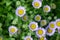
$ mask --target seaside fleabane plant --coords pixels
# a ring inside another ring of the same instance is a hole
[[[42,1],[38,0],[33,0],[32,5],[34,8],[39,9],[42,5]]]
[[[40,15],[36,15],[34,19],[39,22],[41,20],[41,16]]]
[[[36,31],[38,28],[38,23],[36,22],[30,22],[29,25],[29,29],[33,31]]]
[[[41,20],[41,24],[40,22],[41,26],[45,26],[47,23],[47,21],[45,20]]]
[[[56,27],[59,28],[60,28],[60,19],[57,19],[55,22]]]
[[[52,29],[56,29],[55,21],[51,21],[49,24],[49,28]]]
[[[25,7],[21,6],[17,7],[16,11],[16,15],[20,17],[24,16],[26,14],[26,10]]]
[[[25,38],[24,36],[24,40],[32,40],[34,39],[30,36],[26,36]]]
[[[9,34],[13,34],[17,33],[18,30],[16,26],[9,26],[9,29],[8,27]]]
[[[41,28],[38,28],[37,32],[36,30],[36,35],[39,37],[45,36],[46,32],[46,30],[45,29],[40,27]]]
[[[51,36],[55,33],[55,29],[50,29],[48,26],[46,29],[46,34],[49,36]]]
[[[51,7],[49,5],[45,5],[43,8],[43,11],[46,12],[50,12],[51,11]]]

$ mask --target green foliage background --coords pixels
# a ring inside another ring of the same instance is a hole
[[[35,21],[34,18],[34,17],[36,14],[40,14],[42,17],[42,19],[46,19],[49,24],[50,21],[57,20],[53,18],[56,16],[58,20],[59,17],[60,19],[60,0],[43,0],[42,5],[42,7],[39,9],[37,9],[33,8],[32,3],[33,0],[0,0],[0,35],[4,37],[2,38],[5,40],[23,40],[24,36],[31,35],[32,36],[34,40],[38,40],[36,34],[35,36],[35,32],[30,31],[28,27],[29,22],[34,21]],[[26,9],[26,14],[27,14],[29,18],[27,22],[22,21],[22,19],[20,17],[16,16],[15,11],[18,6],[24,6]],[[13,37],[11,37],[9,36],[8,27],[12,25],[17,26],[21,31],[21,33],[17,35],[16,35]],[[47,14],[43,12],[43,6],[45,5],[51,5],[51,3],[55,3],[56,5],[56,9],[51,9],[51,11],[52,12],[48,13],[48,15],[44,15]],[[49,37],[47,35],[47,39],[50,40],[60,40],[60,33],[59,35],[57,31],[53,36]],[[49,21],[48,17],[52,17],[51,18]],[[40,27],[40,22],[39,25]],[[45,25],[44,27],[46,27]]]

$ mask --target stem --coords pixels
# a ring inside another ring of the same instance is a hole
[[[59,40],[59,34],[57,34],[56,40]]]

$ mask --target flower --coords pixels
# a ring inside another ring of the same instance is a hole
[[[40,27],[41,28],[38,28],[37,32],[36,30],[36,35],[39,37],[45,36],[46,29],[45,31],[45,29]]]
[[[60,28],[60,19],[57,19],[55,22],[56,27],[59,28]]]
[[[26,40],[32,40],[34,39],[30,36],[27,36],[23,39]]]
[[[47,40],[46,37],[43,36],[38,39],[40,40]]]
[[[16,9],[16,15],[21,17],[25,15],[26,13],[26,9],[24,7],[20,6]]]
[[[41,20],[41,16],[40,15],[36,15],[35,18],[35,20],[39,22]]]
[[[47,21],[45,20],[41,20],[41,26],[45,26],[47,23]]]
[[[3,37],[0,36],[0,40],[3,40]]]
[[[28,20],[28,16],[26,15],[25,14],[22,18],[23,21],[27,21]]]
[[[50,6],[46,5],[43,7],[43,11],[46,12],[50,12],[51,10]]]
[[[55,21],[51,21],[49,24],[49,28],[54,29],[56,29]]]
[[[36,22],[30,22],[29,27],[30,30],[35,31],[38,29],[38,23]]]
[[[55,3],[51,3],[51,7],[52,9],[56,9],[56,4]]]
[[[46,29],[46,34],[50,36],[51,36],[55,33],[55,29],[50,29],[48,26]]]
[[[8,29],[10,34],[14,34],[18,31],[17,27],[13,26],[10,26]]]
[[[42,2],[39,0],[33,0],[32,5],[33,7],[38,9],[39,8],[42,6]]]

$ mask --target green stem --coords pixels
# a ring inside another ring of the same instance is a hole
[[[59,40],[59,34],[57,34],[56,40]]]

